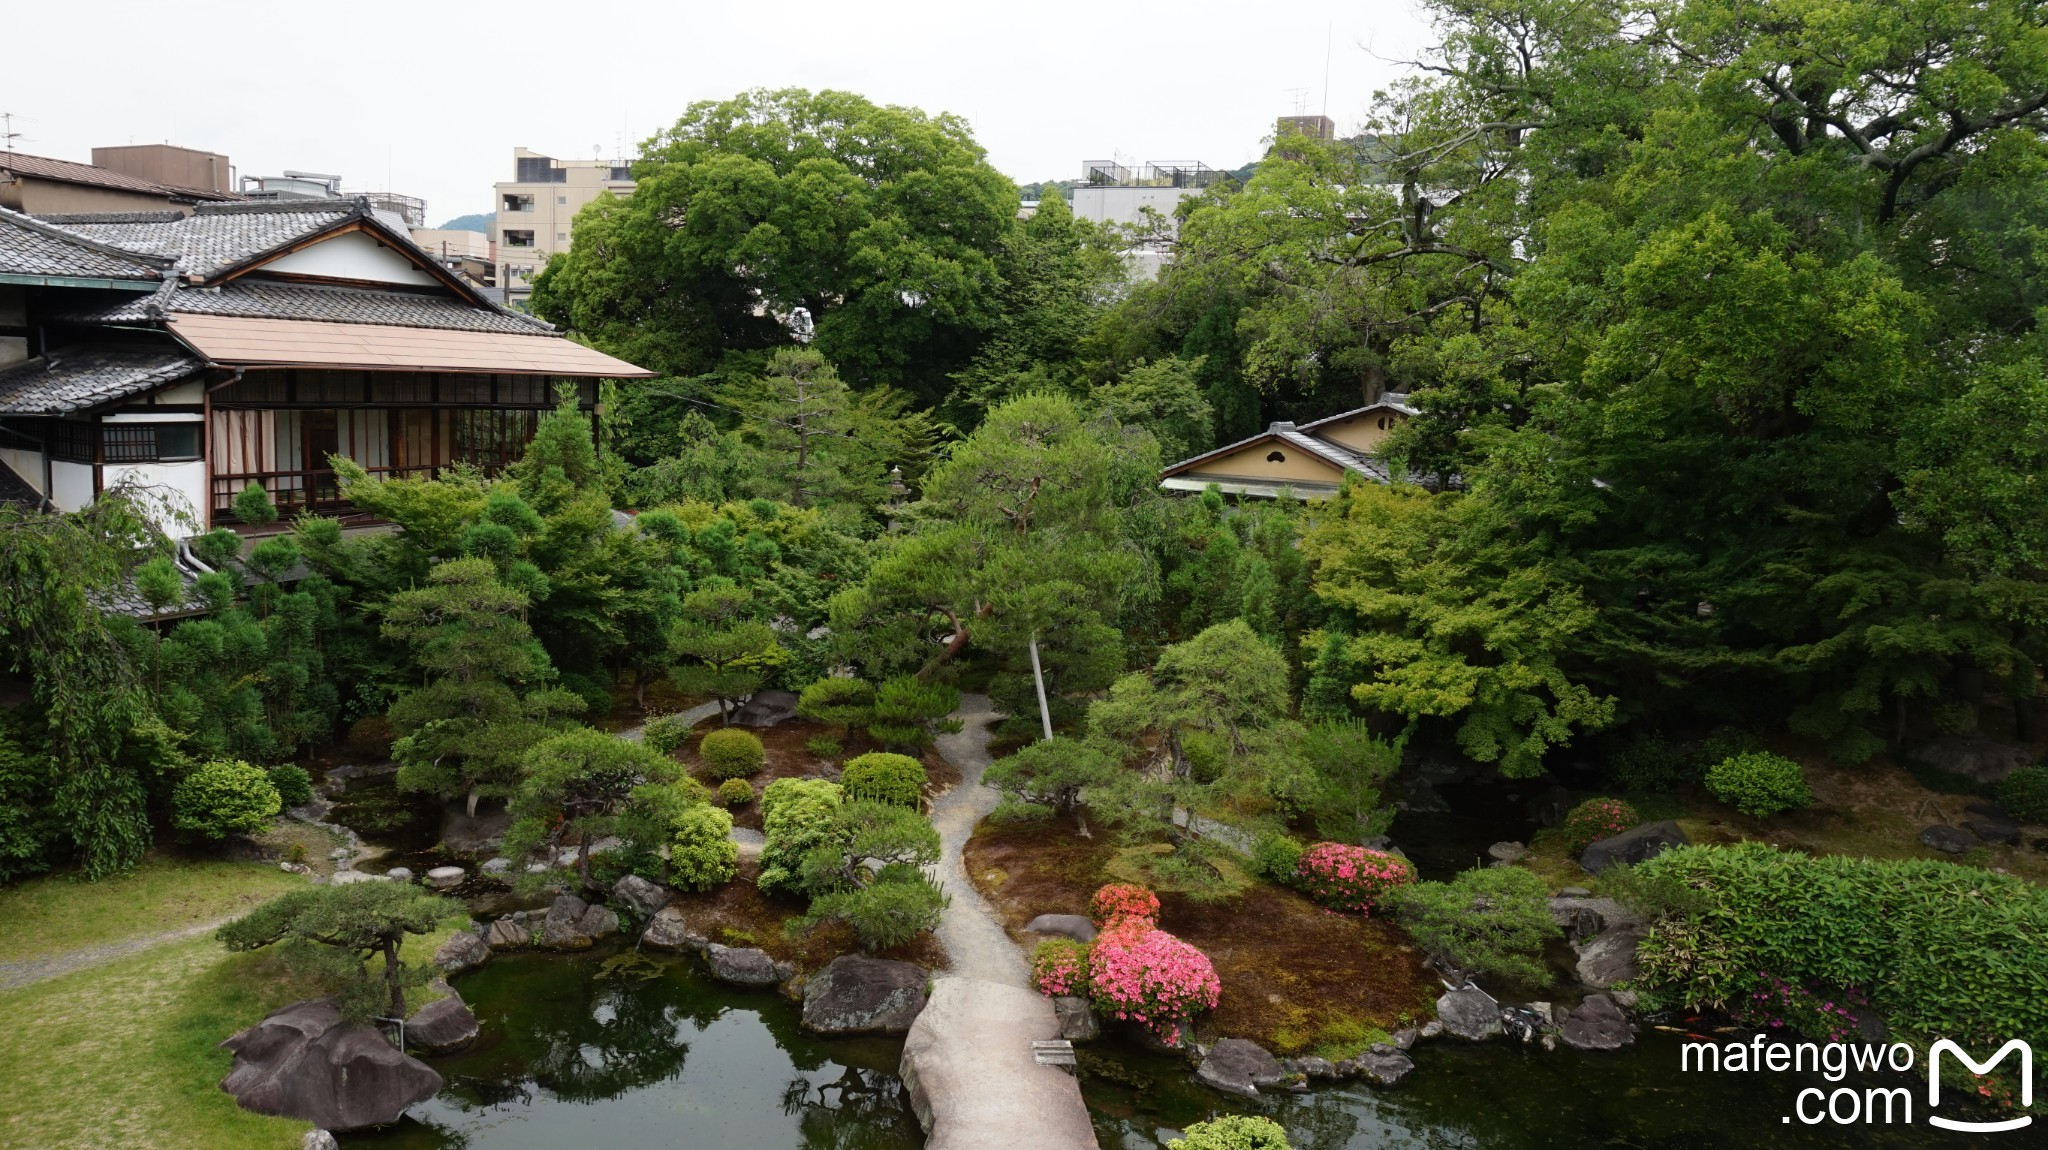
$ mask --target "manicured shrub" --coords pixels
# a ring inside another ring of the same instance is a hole
[[[1253,846],[1252,867],[1259,876],[1273,882],[1294,886],[1299,880],[1299,863],[1307,848],[1302,842],[1286,834],[1270,833],[1259,837]]]
[[[1159,900],[1153,892],[1145,887],[1134,883],[1112,883],[1099,888],[1091,900],[1091,918],[1099,926],[1107,926],[1126,919],[1138,919],[1148,923],[1156,923],[1160,910]]]
[[[761,856],[762,871],[757,882],[761,890],[771,893],[796,893],[802,891],[802,863],[805,854],[834,840],[841,833],[837,815],[843,799],[839,785],[823,779],[777,779],[766,787],[760,800],[765,840]]]
[[[726,811],[707,805],[686,808],[675,820],[670,845],[668,874],[672,885],[689,890],[706,891],[733,879],[736,875],[737,844],[731,840],[732,818]]]
[[[1448,882],[1421,882],[1390,892],[1386,905],[1420,945],[1445,963],[1468,972],[1541,981],[1545,972],[1538,958],[1545,942],[1559,933],[1548,911],[1546,884],[1531,871],[1514,867],[1489,867],[1465,871]]]
[[[859,756],[845,763],[841,784],[848,800],[881,802],[915,809],[921,806],[923,789],[927,780],[926,770],[920,762],[905,755],[877,752]]]
[[[264,770],[238,760],[212,760],[195,769],[179,782],[171,798],[176,829],[204,839],[219,841],[232,835],[261,829],[282,809],[278,791]]]
[[[1149,918],[1131,914],[1113,921],[1097,939],[1090,954],[1090,987],[1095,1006],[1109,1017],[1141,1023],[1168,1044],[1178,1042],[1181,1028],[1199,1012],[1214,1008],[1220,998],[1220,982],[1209,959],[1199,949],[1153,926]]]
[[[844,728],[866,725],[871,720],[875,699],[875,691],[872,685],[859,679],[834,677],[817,680],[801,690],[797,707],[797,715],[810,720]]]
[[[268,768],[267,775],[278,793],[282,810],[304,806],[313,800],[313,792],[309,774],[301,767],[289,763]]]
[[[732,729],[720,729],[707,734],[699,744],[698,754],[713,777],[723,780],[750,776],[758,772],[765,762],[765,749],[760,739],[749,732]]]
[[[863,949],[873,952],[907,944],[921,933],[934,929],[950,899],[919,869],[903,863],[884,866],[867,885],[815,897],[807,914],[793,924],[798,931],[823,922],[844,922],[853,928]]]
[[[1631,869],[1640,875],[1695,892],[1705,905],[1668,914],[1655,923],[1638,953],[1645,982],[1672,988],[1687,1005],[1730,1007],[1771,986],[1766,975],[1796,986],[1842,991],[1861,988],[1893,1031],[1926,1041],[1946,1035],[1969,1044],[2013,1035],[2039,1043],[2048,1029],[2048,949],[2041,945],[2043,923],[2048,923],[2048,892],[2020,877],[1930,860],[1878,860],[1845,856],[1810,857],[1757,843],[1673,848]]]
[[[2014,819],[2024,823],[2041,824],[2048,823],[2048,767],[2032,766],[2015,770],[1999,785],[1998,798],[2000,803]]]
[[[1705,779],[1708,789],[1720,800],[1753,817],[1766,817],[1811,805],[1812,797],[1804,781],[1802,768],[1793,760],[1766,752],[1753,752],[1727,758],[1708,768]]]
[[[1211,1120],[1194,1123],[1187,1127],[1182,1138],[1171,1140],[1166,1144],[1167,1150],[1291,1150],[1284,1128],[1271,1119],[1250,1115],[1223,1115]]]
[[[1314,845],[1301,854],[1297,865],[1298,885],[1315,901],[1329,908],[1359,913],[1370,913],[1394,888],[1414,882],[1416,875],[1411,864],[1400,856],[1359,846],[1327,842]]]
[[[650,748],[664,755],[671,755],[687,741],[694,726],[678,713],[670,713],[657,716],[647,721],[643,729],[643,739]]]
[[[746,779],[725,779],[716,790],[717,800],[724,806],[729,807],[743,806],[753,801],[754,793],[751,785]]]
[[[1068,938],[1050,938],[1039,943],[1032,956],[1032,972],[1035,986],[1048,997],[1089,995],[1089,945]]]
[[[805,746],[811,754],[824,759],[835,759],[843,753],[843,744],[837,739],[824,734],[806,739]]]
[[[1640,813],[1630,804],[1618,798],[1591,798],[1576,806],[1567,814],[1560,827],[1569,853],[1577,857],[1592,843],[1615,835],[1639,825],[1642,821]]]

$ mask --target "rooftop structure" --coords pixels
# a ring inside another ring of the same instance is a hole
[[[1176,463],[1163,470],[1159,487],[1169,491],[1198,492],[1213,484],[1226,494],[1257,498],[1315,498],[1335,494],[1347,474],[1383,484],[1391,479],[1378,455],[1386,439],[1399,424],[1419,414],[1405,394],[1389,392],[1371,404],[1298,426],[1292,422],[1275,422],[1259,434]]]
[[[508,303],[521,304],[531,293],[531,280],[554,253],[569,251],[573,238],[573,220],[583,207],[603,195],[630,195],[635,186],[628,164],[605,160],[560,160],[519,147],[514,149],[514,180],[495,184],[496,280]]]
[[[0,152],[0,207],[24,213],[151,210],[189,211],[195,203],[239,199],[230,191],[175,185],[120,169],[13,152]],[[147,168],[140,157],[129,154],[118,157],[127,168]],[[214,157],[225,168],[225,157]]]

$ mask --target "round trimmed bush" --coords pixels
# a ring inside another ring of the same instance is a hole
[[[1570,854],[1576,857],[1594,842],[1619,834],[1638,825],[1643,821],[1638,811],[1631,804],[1619,799],[1601,797],[1585,800],[1567,814],[1560,827]]]
[[[694,727],[677,712],[660,715],[647,721],[643,729],[643,739],[650,748],[665,756],[671,755],[687,741]]]
[[[765,749],[760,739],[751,733],[733,729],[722,729],[708,733],[699,744],[698,754],[711,774],[720,780],[748,777],[760,771],[765,761]]]
[[[731,840],[732,820],[728,812],[706,805],[687,807],[674,821],[670,844],[669,875],[671,884],[685,889],[705,891],[731,880],[736,874],[737,844]]]
[[[1802,768],[1793,760],[1766,752],[1753,752],[1730,757],[1709,768],[1705,777],[1706,786],[1718,799],[1753,817],[1766,817],[1810,805],[1812,796],[1804,781]]]
[[[1088,945],[1069,938],[1049,938],[1038,944],[1032,955],[1032,972],[1034,983],[1046,997],[1088,996],[1090,986]]]
[[[753,801],[754,793],[751,784],[744,779],[735,778],[724,780],[718,787],[716,793],[718,801],[724,806],[729,807],[743,806]]]
[[[1331,909],[1369,914],[1392,889],[1415,882],[1416,876],[1413,866],[1400,856],[1359,846],[1332,842],[1315,844],[1300,855],[1297,866],[1298,884],[1311,899]]]
[[[1144,886],[1132,883],[1112,883],[1099,888],[1091,900],[1091,918],[1099,926],[1108,926],[1127,919],[1139,919],[1149,923],[1156,922],[1161,909],[1157,895]]]
[[[1253,1115],[1223,1115],[1211,1120],[1194,1123],[1187,1127],[1183,1137],[1166,1143],[1167,1150],[1291,1150],[1284,1128],[1271,1119]]]
[[[309,774],[301,767],[289,764],[268,767],[267,775],[279,794],[282,809],[288,809],[303,806],[311,802],[314,798]]]
[[[2023,823],[2048,824],[2048,767],[2032,766],[2013,771],[1999,786],[1998,797],[2000,803],[2014,819]]]
[[[171,798],[176,829],[209,840],[220,841],[234,834],[259,830],[282,809],[279,793],[266,772],[246,762],[235,760],[213,760],[199,766],[178,783]]]
[[[819,680],[802,689],[797,707],[797,715],[810,720],[840,727],[864,726],[871,719],[875,700],[875,691],[872,685],[860,679],[833,677]]]
[[[841,782],[848,800],[878,802],[915,809],[920,807],[928,773],[918,760],[905,755],[883,752],[859,755],[845,764]]]
[[[1283,833],[1268,833],[1260,836],[1253,846],[1252,865],[1255,872],[1269,881],[1291,885],[1297,881],[1300,860],[1307,848],[1298,840]]]

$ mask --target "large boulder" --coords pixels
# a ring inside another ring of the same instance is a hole
[[[770,689],[759,691],[733,713],[729,721],[730,725],[761,728],[779,725],[795,720],[798,696],[788,691]]]
[[[1027,924],[1025,931],[1064,937],[1084,943],[1092,942],[1098,933],[1096,927],[1087,916],[1068,914],[1044,914],[1036,917]]]
[[[926,972],[914,964],[845,954],[835,959],[805,984],[801,1024],[805,1030],[828,1035],[870,1034],[905,1034],[926,1003]]]
[[[1622,1009],[1606,994],[1594,994],[1567,1013],[1560,1011],[1562,1020],[1559,1037],[1565,1044],[1582,1051],[1611,1051],[1632,1044],[1634,1040],[1632,1027]]]
[[[1961,826],[1986,843],[1999,843],[2009,845],[2019,845],[2021,838],[2021,826],[2005,817],[1979,814],[1961,820]]]
[[[1638,976],[1637,949],[1649,930],[1642,923],[1628,923],[1608,930],[1587,941],[1579,948],[1576,968],[1579,979],[1585,986],[1602,991]]]
[[[676,951],[685,950],[704,950],[710,945],[708,939],[688,926],[681,907],[670,905],[656,913],[641,937],[642,945],[656,949]]]
[[[484,939],[466,929],[456,933],[436,951],[432,961],[444,974],[458,974],[482,965],[491,958],[491,949]]]
[[[539,937],[539,944],[546,948],[567,950],[586,949],[592,945],[593,938],[581,925],[591,907],[575,895],[563,893],[554,900],[545,918]]]
[[[517,949],[531,945],[533,940],[530,930],[524,925],[511,918],[507,917],[493,921],[484,939],[491,949]]]
[[[339,1144],[331,1132],[321,1129],[314,1129],[306,1133],[302,1140],[300,1150],[339,1150]]]
[[[1978,840],[1972,835],[1956,827],[1938,824],[1923,829],[1918,836],[1919,841],[1930,848],[1947,854],[1963,854],[1978,845]]]
[[[446,996],[419,1009],[407,1021],[405,1036],[408,1044],[436,1054],[447,1053],[466,1047],[478,1037],[480,1026],[478,1019],[459,996],[450,990]]]
[[[1053,999],[1055,1013],[1059,1023],[1060,1037],[1071,1042],[1084,1042],[1096,1040],[1101,1034],[1100,1022],[1096,1016],[1088,999],[1074,996],[1060,996]]]
[[[1445,1032],[1461,1038],[1477,1041],[1498,1037],[1502,1032],[1499,1004],[1489,995],[1475,987],[1447,992],[1437,1001],[1437,1014]]]
[[[1212,1047],[1197,1069],[1196,1079],[1222,1092],[1258,1098],[1260,1087],[1278,1087],[1287,1082],[1290,1076],[1273,1055],[1258,1045],[1247,1040],[1231,1038],[1220,1041]]]
[[[1570,896],[1562,894],[1547,900],[1546,907],[1551,917],[1569,941],[1575,942],[1595,936],[1610,928],[1642,921],[1642,917],[1611,898],[1595,898],[1582,894]]]
[[[629,874],[620,878],[612,887],[612,896],[615,903],[630,910],[638,920],[648,921],[669,904],[672,893],[665,888],[637,875]]]
[[[467,876],[463,867],[449,865],[432,868],[425,875],[426,885],[437,891],[448,891],[460,886]]]
[[[721,981],[742,986],[772,986],[782,981],[787,975],[766,952],[757,948],[736,948],[713,943],[703,949],[711,975]]]
[[[1414,1069],[1414,1063],[1408,1055],[1396,1047],[1385,1044],[1376,1044],[1361,1055],[1338,1064],[1343,1076],[1355,1076],[1379,1085],[1393,1085]]]
[[[1643,824],[1617,835],[1597,841],[1588,846],[1580,858],[1580,866],[1596,874],[1617,863],[1637,864],[1655,856],[1671,846],[1686,845],[1689,841],[1675,821],[1665,820]]]
[[[2034,757],[2023,748],[1976,736],[1951,736],[1933,739],[1918,746],[1909,753],[1912,758],[1929,767],[1986,784],[2000,783],[2016,769],[2030,765]]]
[[[594,941],[620,932],[621,927],[619,916],[611,907],[600,904],[589,904],[576,923],[576,930]]]
[[[444,1085],[441,1076],[425,1064],[398,1051],[381,1032],[365,1024],[344,1023],[332,997],[292,1004],[220,1044],[234,1054],[231,1070],[220,1084],[245,1110],[309,1122],[325,1130],[350,1130],[394,1122],[410,1107],[436,1095]]]

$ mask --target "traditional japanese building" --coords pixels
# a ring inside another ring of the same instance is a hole
[[[1199,492],[1213,484],[1226,494],[1256,498],[1318,498],[1336,494],[1347,472],[1380,484],[1392,481],[1378,454],[1387,438],[1400,423],[1419,414],[1403,393],[1387,393],[1378,402],[1298,426],[1291,422],[1274,422],[1264,432],[1169,466],[1162,473],[1160,487],[1169,491]]]
[[[171,494],[201,530],[232,519],[232,498],[251,482],[263,485],[286,516],[303,509],[346,511],[328,457],[342,455],[380,476],[422,475],[461,461],[490,472],[516,458],[564,387],[595,412],[598,380],[654,374],[568,340],[540,320],[499,306],[412,241],[403,222],[359,200],[197,204],[192,211],[26,216],[0,209],[0,467],[57,510],[76,509],[116,482],[142,483]]]

